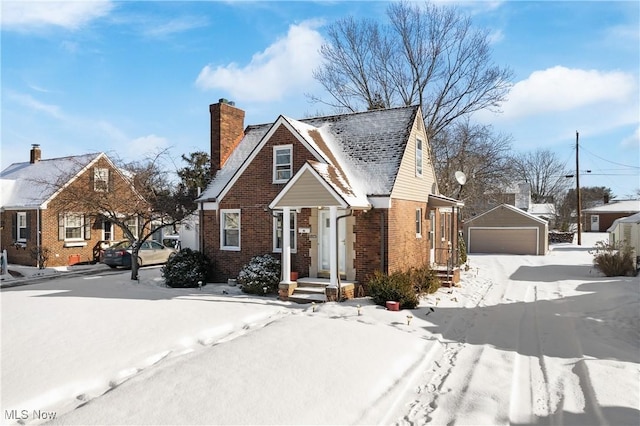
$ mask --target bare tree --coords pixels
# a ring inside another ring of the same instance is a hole
[[[531,200],[535,203],[553,203],[561,199],[565,194],[571,183],[566,177],[570,173],[565,163],[561,161],[555,153],[547,149],[538,149],[534,151],[522,153],[514,156],[513,163],[517,179],[529,184],[531,189]]]
[[[110,221],[121,229],[128,240],[133,243],[131,279],[138,280],[138,253],[141,243],[152,237],[154,233],[166,227],[173,227],[194,210],[193,197],[183,186],[174,184],[159,159],[167,153],[163,152],[150,158],[136,162],[115,164],[104,157],[100,166],[110,168],[108,179],[97,181],[93,173],[85,173],[68,186],[71,175],[62,176],[59,181],[48,183],[60,191],[55,200],[55,208],[61,212],[81,212],[94,219],[103,218]]]
[[[328,27],[327,43],[322,46],[320,52],[325,62],[315,71],[314,76],[327,91],[331,99],[325,100],[311,96],[312,101],[320,102],[339,110],[355,111],[383,107],[421,105],[429,139],[433,138],[454,121],[483,109],[497,109],[510,88],[511,70],[492,64],[489,35],[486,30],[474,29],[470,19],[464,16],[455,8],[425,3],[423,7],[415,3],[405,1],[391,4],[387,11],[390,24],[384,25],[367,19],[357,20],[351,17],[339,20]]]
[[[440,154],[434,162],[440,192],[447,196],[464,200],[465,204],[464,215],[477,214],[492,205],[502,202],[500,198],[503,191],[512,181],[513,175],[510,162],[511,140],[509,136],[494,134],[490,126],[482,125],[472,125],[467,119],[445,129],[432,139],[432,147]],[[455,178],[456,170],[465,173],[467,180],[464,185],[460,185]]]

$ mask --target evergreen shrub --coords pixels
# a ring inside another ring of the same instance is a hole
[[[200,280],[204,285],[207,283],[212,264],[208,257],[201,252],[192,250],[188,248],[184,248],[169,258],[166,264],[162,267],[161,271],[167,286],[177,288],[197,287]]]
[[[617,276],[633,276],[636,271],[634,270],[632,252],[631,246],[627,243],[619,243],[615,244],[607,242],[600,241],[595,244],[595,249],[589,252],[594,255],[594,266],[608,277]]]
[[[241,270],[237,279],[243,292],[253,294],[277,293],[280,280],[280,261],[269,254],[254,256]]]

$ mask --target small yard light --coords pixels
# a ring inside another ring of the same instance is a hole
[[[314,302],[312,302],[312,312],[315,312],[316,310],[316,303]]]
[[[358,316],[362,315],[361,314],[361,306],[359,303],[357,306],[356,304]]]
[[[198,285],[200,292],[202,289],[202,283],[203,285],[202,281],[198,281]]]
[[[413,316],[409,314],[408,316],[407,314],[407,325],[410,325],[411,319],[412,321]]]
[[[264,286],[263,289],[264,294],[266,295],[268,287]]]

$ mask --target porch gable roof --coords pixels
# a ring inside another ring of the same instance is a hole
[[[365,196],[354,191],[341,174],[339,169],[332,165],[311,161],[307,161],[268,206],[272,209],[280,209],[284,207],[309,208],[327,206],[337,206],[343,208],[349,207],[365,209],[372,208]]]

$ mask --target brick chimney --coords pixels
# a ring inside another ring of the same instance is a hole
[[[235,103],[221,98],[218,103],[210,105],[211,127],[211,172],[213,175],[222,167],[229,157],[244,135],[244,121],[245,111],[235,107]]]
[[[32,147],[30,151],[30,163],[33,164],[39,162],[41,159],[41,152],[40,145],[38,144],[32,144]]]

